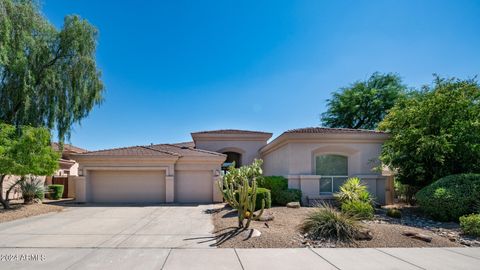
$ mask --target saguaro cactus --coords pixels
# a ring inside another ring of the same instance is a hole
[[[223,179],[223,185],[219,186],[222,191],[225,201],[235,209],[238,211],[238,228],[248,228],[251,221],[259,218],[263,213],[266,201],[262,199],[262,206],[260,212],[255,215],[254,213],[256,205],[257,187],[256,178],[262,174],[261,164],[264,161],[256,159],[251,165],[241,167],[237,169],[232,165],[226,174]],[[244,226],[244,220],[248,220]]]

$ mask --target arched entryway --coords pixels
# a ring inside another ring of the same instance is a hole
[[[234,163],[236,168],[239,168],[242,164],[241,165],[242,154],[237,152],[229,151],[225,152],[223,152],[223,154],[227,155],[226,161],[224,163],[222,167],[224,168],[221,168],[225,170]]]

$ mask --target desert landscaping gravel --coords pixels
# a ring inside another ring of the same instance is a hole
[[[264,221],[252,221],[249,229],[256,229],[262,233],[259,237],[251,238],[248,237],[248,232],[241,232],[235,231],[237,224],[237,220],[236,211],[227,206],[213,213],[213,220],[217,237],[218,247],[225,248],[290,248],[313,247],[367,247],[371,248],[392,247],[456,247],[463,246],[458,243],[450,241],[448,238],[437,235],[429,230],[396,224],[376,224],[371,222],[362,224],[373,233],[373,240],[367,240],[357,241],[353,243],[324,243],[307,239],[299,232],[298,227],[306,216],[316,209],[311,207],[304,207],[296,209],[283,207],[274,207],[265,210],[264,215],[274,215],[274,220],[266,222]],[[405,231],[413,231],[427,235],[433,238],[431,242],[426,242],[401,235]]]
[[[27,217],[34,216],[51,212],[58,212],[63,210],[62,206],[53,205],[45,204],[39,204],[34,204],[27,205],[19,204],[12,204],[11,206],[12,208],[7,210],[3,209],[0,209],[0,223]]]

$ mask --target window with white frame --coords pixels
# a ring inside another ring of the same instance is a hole
[[[319,155],[315,157],[315,167],[316,175],[320,175],[320,181],[319,194],[330,194],[334,192],[338,192],[340,187],[345,181],[348,177],[348,157],[340,155],[328,154],[330,155]]]

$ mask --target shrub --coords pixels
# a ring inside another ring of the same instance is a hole
[[[374,209],[372,205],[370,203],[361,201],[349,201],[342,203],[341,208],[342,212],[348,215],[357,219],[364,220],[369,220],[373,219],[374,215]]]
[[[262,201],[265,200],[265,204],[264,207],[265,209],[270,208],[271,208],[271,203],[272,203],[271,199],[271,195],[270,190],[263,188],[257,188],[257,192],[255,206],[255,211],[260,210],[262,207]],[[237,191],[235,194],[235,199],[237,200],[239,199],[239,195]]]
[[[48,187],[51,191],[51,195],[50,195],[52,199],[57,200],[61,198],[63,194],[64,190],[64,186],[62,185],[56,184],[52,184],[54,185],[48,185]]]
[[[393,208],[389,208],[386,213],[387,216],[394,218],[401,218],[402,215],[400,210]]]
[[[370,194],[368,191],[366,185],[362,184],[359,178],[353,177],[355,178],[350,178],[340,187],[340,191],[334,195],[340,203],[344,203],[350,201],[360,201],[368,203],[372,203],[372,199]]]
[[[258,178],[257,182],[259,187],[265,188],[271,190],[271,191],[282,190],[286,190],[288,187],[288,181],[285,177],[279,176],[262,176]]]
[[[337,211],[330,205],[324,204],[312,213],[310,213],[300,226],[301,233],[307,233],[311,238],[319,240],[320,239],[334,239],[338,241],[342,240],[349,241],[353,240],[358,233],[361,227],[357,221],[351,217],[341,212]]]
[[[466,215],[459,218],[460,222],[460,225],[463,232],[465,234],[473,236],[480,236],[480,214],[469,214],[471,215]]]
[[[38,198],[39,194],[43,194],[43,186],[42,182],[38,179],[30,178],[31,179],[21,181],[20,183],[20,187],[24,201],[24,203],[28,204],[33,202],[34,198]]]
[[[281,205],[285,206],[287,203],[292,202],[301,202],[302,194],[301,190],[297,189],[289,189],[285,190],[282,190],[278,192],[277,193],[276,203],[279,205]]]
[[[394,180],[394,188],[395,196],[401,201],[406,202],[411,205],[415,204],[415,193],[419,191],[418,187],[400,183],[398,180]]]
[[[284,191],[288,189],[288,180],[285,178],[281,176],[262,176],[257,179],[258,187],[269,189],[271,192],[271,196],[273,204],[286,205],[279,202],[279,196],[282,196],[282,191]]]
[[[433,218],[442,221],[458,221],[458,217],[474,212],[475,205],[480,196],[480,174],[459,174],[444,177],[429,185],[420,190],[416,195],[417,202],[422,210]]]

